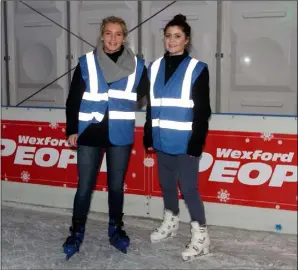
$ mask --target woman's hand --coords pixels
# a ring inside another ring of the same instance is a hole
[[[74,147],[77,147],[77,144],[78,134],[73,134],[69,136],[68,139],[69,144]]]
[[[150,147],[146,148],[146,153],[149,154],[153,154],[154,152],[154,151],[153,147]]]

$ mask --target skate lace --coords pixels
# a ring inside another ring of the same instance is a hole
[[[73,244],[82,243],[82,241],[83,233],[78,232],[74,231],[72,227],[70,229],[71,235],[67,237],[66,242],[66,244],[71,244],[69,245]]]
[[[73,235],[69,236],[68,236],[66,240],[66,244],[71,245],[75,244],[82,243],[82,240],[80,236],[76,234]]]
[[[173,224],[171,222],[171,218],[166,218],[168,219],[164,219],[160,227],[156,229],[156,232],[162,232],[167,230],[171,228]]]
[[[126,232],[123,228],[124,224],[122,222],[121,224],[116,226],[115,225],[116,229],[113,234],[113,235],[117,235],[122,238],[123,237],[127,237],[127,233]]]
[[[199,251],[204,243],[206,239],[205,231],[204,229],[200,229],[196,234],[192,231],[193,234],[191,240],[190,244],[187,245],[186,248],[189,249],[191,248],[197,251]]]

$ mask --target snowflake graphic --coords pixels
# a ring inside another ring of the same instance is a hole
[[[65,128],[62,128],[62,132],[65,132]]]
[[[135,155],[136,154],[136,150],[132,150],[132,154]]]
[[[65,184],[63,184],[63,187],[67,187],[67,185]]]
[[[278,144],[280,145],[284,142],[282,140],[278,140]]]
[[[274,137],[272,133],[266,132],[265,133],[261,133],[261,134],[260,138],[264,140],[265,141],[269,141],[273,139]]]
[[[127,189],[127,184],[124,184],[124,193]]]
[[[57,122],[53,121],[49,123],[50,128],[55,129],[57,129],[59,125],[58,124]]]
[[[132,177],[135,178],[136,178],[136,173],[132,173]]]
[[[7,181],[8,181],[8,179],[6,173],[5,173],[4,177],[5,176],[4,180]]]
[[[102,188],[104,189],[102,190],[106,192],[107,191],[106,188]]]
[[[40,127],[37,129],[40,131],[43,129]]]
[[[7,128],[6,127],[6,125],[3,125],[3,129]]]
[[[178,195],[181,196],[181,191],[179,187],[178,190]]]
[[[21,178],[23,181],[24,182],[28,182],[30,179],[30,175],[28,171],[22,171],[21,174]]]
[[[154,159],[152,158],[145,158],[143,164],[144,162],[145,167],[153,167],[154,165]]]
[[[249,143],[250,141],[249,137],[248,139],[247,137],[245,140],[246,143]]]
[[[230,198],[230,193],[226,190],[222,189],[216,194],[218,194],[217,198],[222,202],[227,202]]]

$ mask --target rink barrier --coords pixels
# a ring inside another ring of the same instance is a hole
[[[254,230],[275,231],[283,233],[297,233],[297,117],[287,117],[215,114],[210,121],[210,130],[204,152],[200,161],[199,178],[199,189],[205,205],[208,224]],[[3,107],[1,129],[1,156],[2,200],[30,204],[71,209],[77,181],[76,160],[76,151],[70,147],[65,139],[65,109],[25,108]],[[136,119],[135,138],[125,184],[125,214],[159,219],[162,218],[163,204],[158,178],[155,153],[145,153],[142,142],[145,113],[139,112]],[[91,207],[92,211],[107,213],[107,192],[105,155],[97,181]],[[180,205],[181,210],[180,217],[182,221],[189,222],[189,215],[179,189]]]

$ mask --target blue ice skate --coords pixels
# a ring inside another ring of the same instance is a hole
[[[69,260],[77,251],[79,254],[79,249],[81,244],[82,244],[84,239],[85,227],[84,225],[79,225],[81,226],[76,226],[70,227],[70,231],[71,235],[67,237],[67,238],[63,245],[64,251],[64,252],[66,255],[66,260]]]
[[[110,244],[120,251],[125,254],[127,253],[127,248],[128,248],[130,243],[130,239],[127,235],[125,231],[122,229],[123,225],[124,225],[122,221],[118,223],[115,223],[114,220],[110,220],[109,223],[108,233]]]

